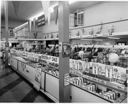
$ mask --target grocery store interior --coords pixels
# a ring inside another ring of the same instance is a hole
[[[0,102],[17,102],[15,103],[23,102],[38,103],[36,102],[45,103],[128,103],[128,32],[128,1],[81,1],[77,0],[59,1],[50,0],[46,1],[40,0],[30,1],[0,0],[0,8],[1,17],[0,22],[1,26],[0,31]]]

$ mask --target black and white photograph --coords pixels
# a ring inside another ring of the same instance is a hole
[[[128,1],[126,0],[121,1],[117,0],[110,1],[110,0],[66,0],[0,0],[0,103],[70,103],[93,103],[97,104],[102,103],[117,103],[128,104]]]

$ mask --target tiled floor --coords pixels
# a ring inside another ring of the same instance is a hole
[[[39,103],[45,102],[43,103],[48,103],[52,102],[49,98],[42,93],[35,90],[27,81],[17,74],[10,68],[5,68],[4,64],[2,62],[0,58],[0,102],[41,102]]]

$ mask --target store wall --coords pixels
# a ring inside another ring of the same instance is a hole
[[[103,3],[92,7],[86,10],[85,9],[84,18],[84,25],[87,26],[103,23],[109,22],[116,21],[124,19],[128,19],[128,12],[127,14],[128,6],[128,2],[106,2],[108,3]],[[104,28],[107,29],[103,31],[109,31],[107,30],[113,27],[112,26],[114,27],[116,33],[117,32],[124,32],[128,31],[128,21],[125,21],[121,22],[117,22],[110,24],[104,25]],[[91,27],[95,30],[96,30],[96,27]],[[103,32],[105,33],[107,32]]]
[[[9,27],[14,28],[18,26],[23,24],[24,23],[26,22],[21,21],[9,20],[9,24],[8,22]],[[1,22],[1,26],[5,26],[5,21],[3,19]]]
[[[9,37],[11,38],[15,36],[10,36],[10,30],[14,29],[13,28],[18,26],[24,23],[24,22],[19,21],[9,20],[8,26],[9,28]],[[5,38],[5,21],[3,19],[1,22],[1,38]]]
[[[47,33],[54,32],[58,31],[58,24],[56,24],[54,20],[50,22],[50,24],[47,23],[47,24],[43,26],[38,28],[40,30],[38,31],[42,31],[43,32],[42,33],[41,33],[41,32],[39,33],[38,34],[38,38],[44,37],[43,36],[43,34],[41,34],[43,33]]]
[[[84,25],[87,26],[98,24],[103,23],[119,20],[124,19],[128,19],[128,11],[127,13],[128,7],[128,2],[123,2],[119,1],[121,2],[107,2],[100,4],[98,4],[85,10],[84,13]],[[126,22],[121,22],[115,23],[104,25],[104,29],[105,28],[107,29],[103,31],[106,31],[112,27],[113,25],[115,29],[115,32],[120,32],[124,31],[123,32],[128,30],[128,21],[124,21]],[[56,22],[54,21],[53,20],[50,24],[46,24],[46,25],[39,28],[39,30],[43,32],[44,33],[48,33],[58,31],[58,25],[54,23]],[[90,28],[90,30],[93,28],[95,32],[96,29],[97,31],[98,25],[97,27],[92,27],[88,28],[87,32]],[[42,37],[43,35],[44,34],[40,33],[39,32],[38,37]]]
[[[127,14],[128,6],[128,2],[108,2],[110,3],[105,3],[99,4],[95,6],[88,8],[90,9],[85,10],[84,22],[86,26],[91,25],[97,24],[103,22],[107,22],[114,21],[122,19],[124,19],[128,18],[128,12]]]

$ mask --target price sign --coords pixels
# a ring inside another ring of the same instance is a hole
[[[46,20],[45,22],[45,15],[42,15],[39,17],[38,18],[36,21],[37,26],[39,27],[45,24]]]
[[[58,63],[59,63],[59,58],[57,57],[52,56],[51,60],[52,58],[51,62]]]

